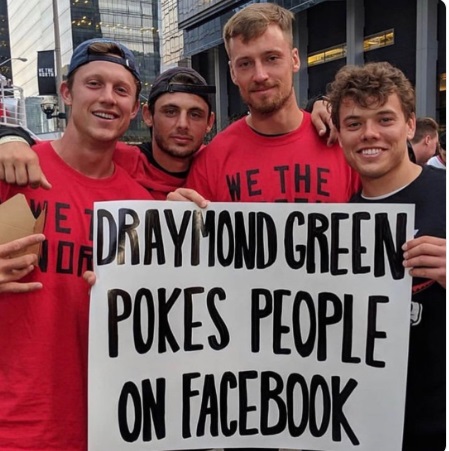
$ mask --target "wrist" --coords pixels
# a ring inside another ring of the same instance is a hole
[[[25,144],[29,146],[29,144],[27,140],[19,136],[13,135],[10,135],[6,136],[0,137],[0,145],[15,142],[20,142]]]

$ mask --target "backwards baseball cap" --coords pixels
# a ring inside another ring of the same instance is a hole
[[[175,67],[165,71],[158,76],[153,83],[149,94],[148,103],[149,106],[153,105],[159,96],[166,93],[182,92],[197,95],[204,99],[211,109],[211,100],[210,95],[216,93],[216,87],[207,84],[206,80],[197,72],[193,69],[188,67]]]
[[[141,82],[140,74],[137,67],[134,55],[127,47],[115,41],[101,38],[95,38],[83,42],[75,48],[69,65],[68,76],[81,66],[93,61],[106,61],[120,64],[130,71],[140,84]],[[92,49],[94,44],[112,44],[118,48],[121,54],[101,53]]]

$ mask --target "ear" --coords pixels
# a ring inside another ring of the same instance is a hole
[[[136,99],[136,100],[131,113],[131,119],[134,119],[137,115],[140,107],[140,103],[138,99]]]
[[[292,51],[293,70],[294,73],[298,72],[300,68],[300,63],[299,52],[297,48],[293,48]]]
[[[236,80],[235,74],[233,68],[232,62],[230,61],[228,61],[228,63],[230,70],[230,75],[233,82],[233,83],[237,85]]]
[[[61,97],[63,100],[65,105],[70,106],[72,105],[72,101],[73,101],[72,97],[71,92],[66,81],[63,81],[60,86],[60,93]]]
[[[145,123],[148,127],[152,127],[153,125],[153,117],[149,108],[148,104],[146,102],[142,108],[142,116]]]
[[[208,120],[207,128],[206,129],[206,133],[209,133],[213,126],[215,122],[215,113],[213,112],[212,111]]]
[[[416,128],[416,117],[414,113],[412,113],[409,119],[408,119],[406,123],[407,127],[407,138],[409,141],[414,137]]]

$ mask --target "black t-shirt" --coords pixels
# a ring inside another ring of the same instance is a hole
[[[446,303],[446,290],[436,282],[425,279],[414,278],[411,311],[411,322],[406,406],[403,451],[443,451],[445,447],[445,435],[446,359],[446,338],[445,333]],[[429,235],[446,238],[446,171],[425,165],[420,176],[405,188],[387,198],[380,200],[365,199],[359,194],[354,196],[350,202],[369,203],[415,203],[415,237]]]
[[[152,146],[151,142],[144,142],[137,146],[146,157],[150,164],[154,166],[163,172],[175,177],[182,179],[186,179],[188,171],[178,172],[172,172],[168,171],[164,168],[158,164],[153,155]]]

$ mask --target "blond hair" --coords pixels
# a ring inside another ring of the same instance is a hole
[[[229,43],[232,38],[241,37],[244,43],[246,43],[260,36],[267,30],[268,26],[273,24],[279,27],[284,34],[291,46],[293,46],[293,27],[294,15],[288,10],[272,3],[256,3],[247,6],[232,16],[225,25],[223,31],[223,38],[226,50],[229,56]]]

